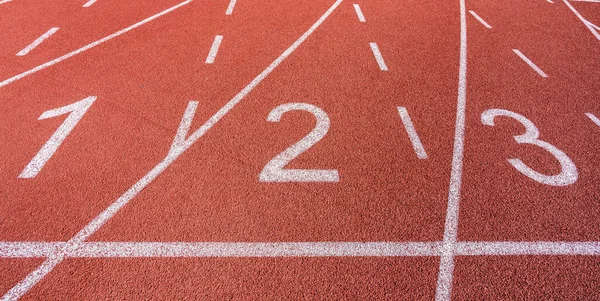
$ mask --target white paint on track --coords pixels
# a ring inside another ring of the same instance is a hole
[[[591,113],[585,113],[586,116],[593,122],[598,126],[600,127],[600,119],[593,114]]]
[[[366,22],[366,20],[362,11],[359,5],[357,4],[353,4],[353,6],[356,12],[358,18],[360,22]]]
[[[4,4],[13,1],[11,0],[0,0],[0,4]]]
[[[477,14],[474,11],[470,10],[469,9],[469,13],[488,29],[489,29],[493,28]]]
[[[169,166],[186,150],[190,147],[232,109],[282,62],[300,46],[333,12],[344,0],[337,0],[309,29],[288,48],[274,61],[226,104],[197,130],[192,134],[178,147],[172,147],[165,159],[157,164],[154,168],[143,177],[74,236],[70,239],[63,249],[59,252],[54,254],[49,258],[39,267],[28,275],[14,287],[3,296],[2,301],[13,300],[17,300],[39,282],[43,277],[49,273],[61,262],[65,255],[77,249],[84,241],[101,227],[132,199],[138,194]],[[190,2],[187,1],[169,9],[172,10]],[[185,115],[179,129],[185,128]]]
[[[582,22],[599,41],[600,39],[600,27],[599,27],[586,19],[566,0],[562,0],[570,9]]]
[[[413,148],[419,159],[427,159],[428,157],[414,126],[406,108],[404,107],[397,107],[400,116],[403,124],[406,130],[410,140],[413,146]]]
[[[105,42],[121,35],[132,30],[153,20],[164,15],[169,13],[179,8],[192,2],[192,0],[187,0],[183,2],[157,14],[143,20],[137,23],[99,40],[78,49],[34,68],[12,77],[4,81],[0,82],[0,88],[12,83],[25,77],[56,64],[60,62],[99,45]]]
[[[221,43],[223,38],[224,37],[220,35],[216,35],[214,40],[206,60],[205,63],[208,64],[213,64],[215,60],[217,54]]]
[[[89,0],[89,1],[85,3],[82,7],[86,8],[89,7],[94,4],[97,0]]]
[[[38,46],[47,39],[59,30],[59,28],[57,27],[53,27],[30,44],[16,54],[16,56],[24,56],[26,55],[32,50]]]
[[[388,69],[382,56],[378,46],[376,43],[372,42],[371,41],[370,46],[372,51],[379,66],[380,70],[384,71],[388,71]]]
[[[236,2],[236,0],[230,0],[228,7],[225,14],[228,15],[232,15]]]
[[[465,0],[459,0],[460,6],[460,40],[458,86],[454,144],[452,159],[452,164],[449,187],[448,200],[442,247],[440,257],[440,266],[438,275],[435,300],[442,301],[450,300],[452,288],[454,267],[454,251],[457,240],[459,216],[460,195],[462,183],[462,176],[464,148],[466,103],[467,97],[466,93],[467,79],[467,36],[466,5]]]
[[[535,71],[542,77],[546,78],[549,76],[545,73],[536,65],[520,51],[516,49],[513,49],[513,52],[516,54],[526,63]]]

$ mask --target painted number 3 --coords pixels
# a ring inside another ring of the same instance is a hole
[[[526,130],[524,134],[514,137],[517,143],[522,144],[530,144],[538,146],[552,154],[560,164],[561,168],[561,172],[556,175],[546,175],[538,172],[529,167],[518,158],[508,159],[509,163],[521,173],[540,183],[553,186],[566,186],[575,183],[578,178],[578,172],[574,163],[564,152],[547,142],[539,140],[539,131],[533,123],[525,117],[516,113],[502,109],[488,109],[482,113],[481,120],[484,125],[494,126],[494,118],[497,116],[504,116],[512,118],[518,121],[524,126]]]

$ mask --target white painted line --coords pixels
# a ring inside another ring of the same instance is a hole
[[[411,142],[413,146],[413,148],[419,159],[427,159],[428,157],[419,137],[409,115],[405,107],[397,107],[400,116],[408,135]]]
[[[69,240],[68,244],[62,251],[48,259],[39,267],[31,273],[8,292],[4,296],[1,300],[17,300],[36,284],[56,266],[69,252],[76,249],[86,239],[99,229],[133,198],[138,194],[156,178],[182,154],[186,150],[190,147],[232,109],[282,62],[300,46],[333,12],[344,0],[337,0],[311,27],[288,48],[274,61],[235,96],[183,142],[179,145],[173,146],[165,158],[114,202]],[[184,117],[179,128],[186,129],[186,122]],[[186,112],[191,109],[189,104]],[[54,260],[57,258],[61,258],[61,260]]]
[[[225,14],[228,15],[232,15],[234,7],[236,3],[236,0],[230,0],[228,7]]]
[[[491,29],[492,27],[478,15],[473,11],[471,10],[469,10],[469,13],[488,29]]]
[[[0,82],[0,88],[5,86],[16,81],[53,65],[76,55],[92,48],[109,40],[119,36],[151,21],[166,14],[171,12],[180,7],[192,2],[192,0],[187,0],[166,10],[141,21],[124,29],[92,43],[78,49],[34,68],[12,77],[4,81]]]
[[[600,127],[600,119],[593,114],[591,113],[585,113],[586,116],[593,122],[598,126]]]
[[[217,54],[221,43],[223,38],[224,37],[220,35],[216,35],[214,40],[206,60],[205,63],[208,64],[213,64],[215,60]]]
[[[447,209],[444,229],[443,242],[441,252],[435,299],[438,301],[449,301],[451,297],[453,279],[454,263],[454,250],[457,238],[459,215],[460,195],[462,180],[463,159],[464,151],[465,121],[466,103],[467,67],[467,36],[466,7],[465,0],[459,0],[460,6],[460,40],[459,63],[458,86],[454,144],[452,158],[452,165],[450,178]]]
[[[546,1],[553,4],[554,2],[552,0],[548,0]]]
[[[23,56],[27,54],[32,50],[42,43],[45,40],[51,36],[59,30],[59,28],[57,27],[53,27],[29,45],[17,53],[16,56]]]
[[[357,15],[360,22],[366,22],[366,20],[360,7],[358,4],[353,4],[355,10]]]
[[[528,58],[522,53],[518,50],[517,49],[513,49],[513,52],[516,54],[525,62],[542,77],[547,78],[548,76],[536,65]]]
[[[0,0],[0,4],[2,4],[7,3],[13,1],[11,0]]]
[[[594,24],[583,17],[567,0],[563,0],[563,1],[570,9],[582,22],[599,41],[600,39],[600,28]]]
[[[585,2],[600,3],[600,0],[570,0],[572,1]]]
[[[378,47],[376,43],[370,43],[370,46],[375,57],[379,66],[380,70],[384,71],[388,71],[388,69],[382,56]]]
[[[569,255],[600,256],[600,242],[548,242],[543,241],[539,242],[461,242],[457,243],[455,255],[469,256],[496,255],[500,256],[513,255]]]
[[[89,0],[89,1],[85,3],[82,7],[86,8],[89,7],[94,4],[97,0]]]

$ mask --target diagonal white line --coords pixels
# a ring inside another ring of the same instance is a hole
[[[591,113],[585,113],[586,116],[593,122],[598,126],[600,127],[600,119],[593,114]]]
[[[546,78],[549,76],[545,73],[536,65],[520,51],[516,49],[513,49],[513,52],[516,54],[526,63],[535,71],[542,77]]]
[[[216,35],[214,40],[206,60],[205,63],[208,64],[213,64],[215,60],[217,54],[221,43],[223,38],[224,37],[220,35]]]
[[[360,4],[353,4],[353,6],[356,12],[358,18],[360,22],[366,22],[366,20],[362,11],[359,5]]]
[[[237,0],[230,0],[228,7],[226,11],[226,15],[232,15],[234,7],[235,7],[236,1]]]
[[[2,4],[7,3],[13,1],[11,0],[0,0],[0,4]]]
[[[598,28],[594,28],[595,25],[590,22],[583,17],[567,0],[563,0],[563,1],[570,9],[582,22],[599,41],[600,39],[600,34],[597,29]]]
[[[477,14],[474,11],[470,10],[469,9],[469,13],[488,29],[489,29],[493,28]]]
[[[89,7],[94,4],[97,0],[89,0],[89,1],[85,3],[82,7],[86,8]]]
[[[186,149],[190,147],[232,109],[284,60],[300,46],[327,18],[339,5],[344,0],[337,0],[309,29],[251,82],[235,96],[187,139],[182,146],[173,148],[168,154],[166,158],[155,166],[152,170],[130,188],[120,197],[69,240],[68,244],[58,254],[54,254],[39,267],[27,276],[7,293],[3,296],[2,300],[16,300],[34,286],[57,265],[64,259],[65,254],[68,254],[79,247],[81,243],[96,231],[157,177],[181,155]]]
[[[413,146],[413,148],[419,159],[427,159],[428,156],[425,150],[413,124],[406,108],[404,107],[397,107],[400,116],[403,124],[404,125],[410,140]]]
[[[16,54],[16,56],[24,56],[26,55],[32,50],[38,46],[44,41],[58,31],[60,29],[57,27],[53,27],[30,44]]]
[[[388,71],[388,67],[387,67],[379,49],[377,44],[372,42],[371,41],[370,46],[372,51],[374,55],[379,66],[380,70],[384,71]]]
[[[176,9],[192,2],[192,0],[187,0],[166,10],[119,31],[106,37],[71,52],[46,63],[43,64],[1,82],[0,83],[0,88],[1,88],[11,83],[44,69],[53,65],[76,55],[92,48],[109,40],[119,36],[138,27],[151,21],[159,17],[171,12]]]

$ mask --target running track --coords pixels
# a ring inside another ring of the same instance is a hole
[[[3,300],[160,299],[405,299],[409,300],[540,299],[598,299],[600,294],[600,7],[599,1],[535,0],[372,1],[326,0],[299,1],[197,0],[125,1],[110,0],[0,0],[0,8],[0,284]]]

